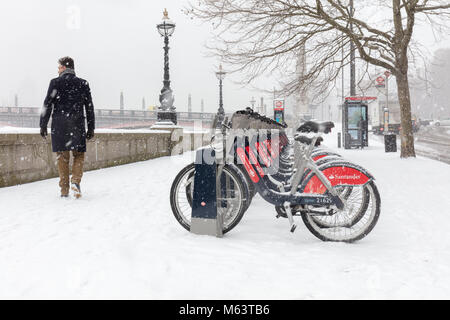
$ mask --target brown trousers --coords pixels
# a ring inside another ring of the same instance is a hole
[[[69,175],[70,151],[64,151],[62,152],[57,152],[57,158],[58,168],[60,180],[59,185],[61,188],[61,195],[68,195],[70,186],[69,181]],[[83,168],[85,156],[85,152],[72,151],[73,158],[72,173],[72,178],[70,182],[80,184],[83,174]]]

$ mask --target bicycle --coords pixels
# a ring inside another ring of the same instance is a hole
[[[351,242],[362,239],[373,229],[379,218],[381,201],[373,176],[365,169],[334,154],[326,154],[319,158],[317,148],[320,144],[321,135],[330,132],[334,124],[307,122],[298,128],[299,133],[314,133],[314,137],[307,137],[301,134],[294,137],[293,141],[288,138],[284,131],[284,127],[249,110],[244,110],[233,114],[227,138],[232,140],[230,149],[223,149],[224,154],[233,160],[224,164],[220,179],[231,181],[227,184],[222,183],[223,189],[217,201],[219,214],[224,216],[224,233],[228,232],[240,222],[251,201],[252,196],[249,185],[253,186],[259,195],[266,201],[274,205],[279,217],[281,211],[289,221],[291,233],[297,228],[293,217],[299,215],[309,230],[321,240]],[[192,163],[179,173],[173,183],[171,193],[172,211],[179,222],[189,231],[189,214],[182,214],[190,209],[188,205],[183,209],[177,206],[177,197],[183,194],[188,198],[193,189],[180,190],[179,186],[182,180],[192,176]],[[236,134],[230,129],[244,129],[243,133]],[[273,135],[272,129],[278,129],[277,134]],[[250,133],[251,129],[255,129],[256,133]],[[190,179],[190,187],[194,183]]]

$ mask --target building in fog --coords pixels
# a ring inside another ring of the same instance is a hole
[[[292,115],[295,120],[293,121],[298,121],[303,118],[307,117],[311,115],[311,111],[309,105],[308,91],[306,86],[302,85],[303,80],[306,74],[306,63],[305,44],[300,49],[297,62],[296,69],[296,74],[299,81],[300,85],[299,89],[295,95],[295,101],[293,101],[293,106]]]

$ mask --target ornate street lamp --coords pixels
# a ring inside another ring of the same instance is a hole
[[[161,23],[157,25],[157,29],[160,34],[164,39],[165,46],[164,47],[164,76],[163,87],[159,99],[160,103],[160,107],[158,108],[157,121],[160,122],[170,121],[174,124],[177,124],[177,118],[175,108],[173,105],[174,99],[172,91],[170,87],[169,66],[169,37],[173,35],[175,28],[175,24],[169,19],[167,9],[165,9],[163,13],[163,19]]]
[[[217,127],[221,127],[221,125],[224,119],[225,115],[224,109],[223,106],[223,102],[222,87],[223,87],[222,83],[225,77],[226,73],[227,72],[223,72],[222,65],[219,66],[219,71],[216,72],[216,76],[219,81],[219,108],[217,114],[218,121],[217,122]]]

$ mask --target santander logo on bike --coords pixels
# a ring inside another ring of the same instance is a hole
[[[324,174],[333,186],[340,184],[348,184],[357,185],[366,183],[369,179],[365,174],[356,169],[350,167],[341,166],[337,167],[326,168],[323,172]]]
[[[361,175],[331,175],[328,177],[330,180],[337,179],[348,179],[359,180],[361,177]]]

